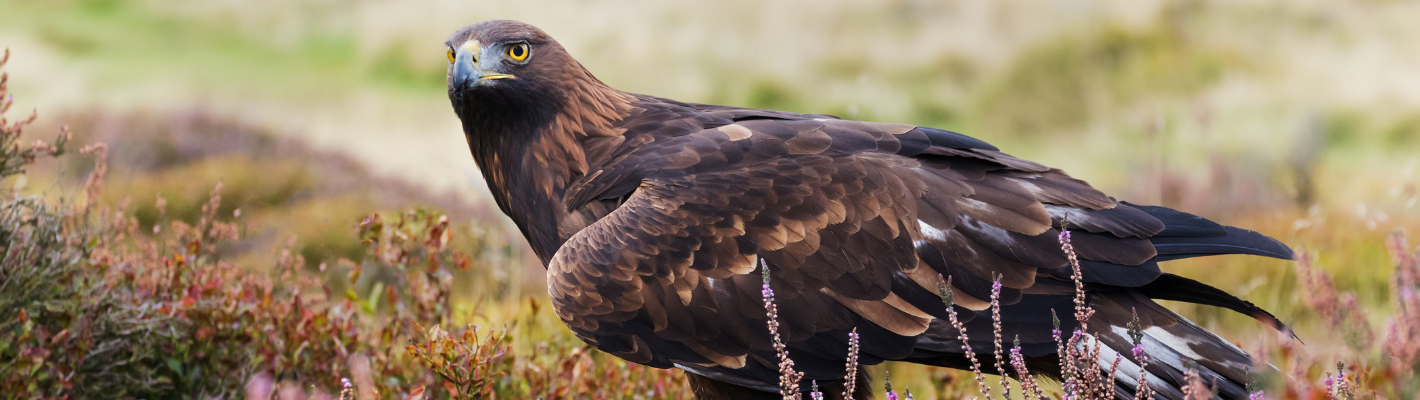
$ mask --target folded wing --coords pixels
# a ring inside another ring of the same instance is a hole
[[[1070,228],[1088,286],[1098,299],[1121,297],[1151,303],[1149,297],[1195,301],[1259,315],[1260,309],[1208,286],[1162,274],[1156,261],[1202,255],[1236,253],[1289,257],[1287,248],[1257,233],[1224,226],[1169,209],[1122,204],[1058,170],[1009,156],[978,140],[951,132],[907,125],[752,115],[742,118],[711,118],[715,123],[662,124],[681,133],[660,135],[645,129],[636,150],[620,155],[569,189],[569,209],[598,199],[619,198],[619,208],[569,238],[549,265],[549,290],[559,317],[583,339],[628,360],[659,367],[678,367],[747,387],[773,388],[778,377],[761,298],[760,259],[771,269],[780,315],[780,332],[810,379],[842,378],[847,332],[856,327],[862,335],[864,364],[896,359],[956,367],[962,356],[956,331],[942,322],[946,311],[936,291],[941,276],[951,276],[957,309],[971,332],[989,332],[990,320],[974,317],[987,307],[993,280],[1002,282],[1003,328],[1008,336],[1018,336],[1031,357],[1050,357],[1056,346],[1050,336],[1050,314],[1072,315],[1070,269],[1055,237],[1063,227]],[[1177,327],[1181,319],[1159,306],[1153,327]],[[971,336],[977,350],[990,349],[990,335]],[[1099,300],[1095,307],[1118,307],[1129,302]]]

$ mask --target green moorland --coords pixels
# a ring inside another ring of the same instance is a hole
[[[647,371],[584,348],[546,307],[543,273],[509,223],[488,202],[443,92],[443,37],[464,24],[491,18],[517,19],[543,27],[602,80],[617,88],[689,101],[829,114],[856,119],[914,123],[969,133],[1024,158],[1059,167],[1124,201],[1165,205],[1272,235],[1309,255],[1331,281],[1321,286],[1293,263],[1244,256],[1169,262],[1164,268],[1238,294],[1293,324],[1304,345],[1287,346],[1249,318],[1207,307],[1169,303],[1178,312],[1249,349],[1270,348],[1274,363],[1299,378],[1295,384],[1275,383],[1269,397],[1301,398],[1341,361],[1357,383],[1388,399],[1415,396],[1420,384],[1411,369],[1420,345],[1420,320],[1409,330],[1386,330],[1404,316],[1388,239],[1398,232],[1420,237],[1420,65],[1419,3],[1407,1],[1171,1],[855,2],[844,0],[773,2],[450,2],[0,0],[0,47],[9,48],[10,123],[38,110],[39,118],[6,144],[52,141],[63,124],[73,135],[66,153],[11,171],[26,155],[5,152],[3,232],[8,239],[0,280],[0,387],[31,398],[173,398],[240,397],[263,389],[336,394],[342,377],[353,378],[362,398],[449,397],[450,391],[420,355],[440,352],[485,361],[466,373],[439,368],[503,397],[641,398],[686,396],[680,372]],[[970,373],[892,363],[892,382],[921,398],[955,398],[976,392]],[[436,323],[454,334],[427,348],[404,348],[425,341]],[[1383,343],[1396,335],[1408,337],[1408,358]],[[460,337],[468,323],[500,340]]]

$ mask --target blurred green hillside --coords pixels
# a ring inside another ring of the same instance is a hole
[[[991,142],[1009,153],[1058,167],[1126,201],[1165,205],[1263,232],[1317,255],[1319,264],[1368,308],[1391,299],[1386,280],[1391,270],[1383,239],[1392,231],[1420,232],[1420,40],[1420,2],[1391,0],[1104,1],[1032,0],[1002,2],[798,0],[777,2],[535,1],[531,2],[265,0],[244,1],[0,0],[0,47],[11,48],[15,110],[38,109],[42,116],[29,134],[47,138],[60,124],[69,124],[80,143],[104,140],[111,150],[106,202],[130,201],[140,224],[167,218],[195,218],[218,180],[227,188],[221,214],[243,213],[255,231],[247,246],[273,246],[291,238],[312,269],[364,251],[352,228],[367,213],[424,204],[442,209],[480,234],[469,245],[499,253],[481,266],[497,284],[471,285],[459,298],[498,305],[476,320],[508,320],[528,310],[526,296],[542,296],[542,270],[523,248],[522,240],[490,203],[444,93],[444,37],[465,24],[493,18],[527,21],[548,31],[601,80],[620,89],[687,101],[838,115],[845,118],[912,123],[959,131]],[[1342,346],[1340,338],[1299,305],[1295,273],[1289,263],[1247,257],[1173,262],[1165,268],[1238,294],[1298,325],[1299,336],[1317,353]],[[1242,343],[1265,335],[1249,319],[1202,307],[1178,305],[1185,315]],[[55,194],[57,183],[81,180],[90,164],[43,164],[24,182],[0,182],[28,193]],[[544,307],[528,333],[571,340]],[[900,365],[893,374],[911,385],[945,373]]]

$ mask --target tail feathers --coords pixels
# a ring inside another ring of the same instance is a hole
[[[1180,301],[1225,308],[1252,317],[1281,331],[1286,331],[1290,330],[1284,323],[1267,311],[1249,302],[1224,291],[1200,282],[1180,276],[1171,274],[1163,274],[1149,284],[1136,288],[1140,293],[1152,299]]]
[[[1224,226],[1224,235],[1203,237],[1193,236],[1157,236],[1150,239],[1158,252],[1157,261],[1162,261],[1212,255],[1231,254],[1249,254],[1284,259],[1291,259],[1293,254],[1290,248],[1276,240],[1254,231],[1228,226]]]
[[[1142,345],[1147,358],[1145,379],[1156,399],[1184,399],[1183,389],[1187,384],[1187,372],[1191,369],[1197,372],[1204,383],[1213,390],[1218,399],[1246,399],[1248,395],[1246,388],[1248,370],[1253,360],[1239,348],[1179,316],[1178,322],[1170,326],[1153,326],[1143,330]],[[1134,398],[1140,377],[1139,359],[1133,356],[1133,344],[1127,328],[1122,326],[1110,326],[1108,332],[1099,332],[1095,336],[1103,344],[1099,361],[1102,367],[1108,369],[1118,355],[1121,361],[1115,374],[1116,398]]]
[[[1121,202],[1126,206],[1143,211],[1163,223],[1164,229],[1149,239],[1159,253],[1155,260],[1159,262],[1178,259],[1212,255],[1233,254],[1247,254],[1286,259],[1292,259],[1292,250],[1277,240],[1254,231],[1219,224],[1201,217],[1164,207],[1139,205]]]
[[[1120,201],[1123,205],[1141,210],[1163,223],[1165,229],[1153,236],[1186,237],[1200,237],[1217,236],[1223,233],[1223,225],[1198,216],[1160,206],[1140,205]]]

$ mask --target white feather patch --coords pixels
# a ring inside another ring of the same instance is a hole
[[[1081,344],[1089,343],[1100,348],[1097,364],[1106,371],[1110,369],[1117,356],[1121,360],[1115,374],[1115,379],[1137,390],[1138,386],[1138,378],[1140,374],[1141,368],[1127,357],[1123,357],[1116,351],[1108,346],[1104,346],[1091,335],[1087,334]],[[1147,372],[1146,379],[1151,388],[1169,387],[1170,385],[1154,374]],[[1114,331],[1117,335],[1121,327],[1114,327]],[[1123,337],[1128,337],[1126,329]]]
[[[942,230],[932,226],[923,221],[918,220],[920,229],[924,237],[930,240],[941,242],[946,240],[946,233]]]

